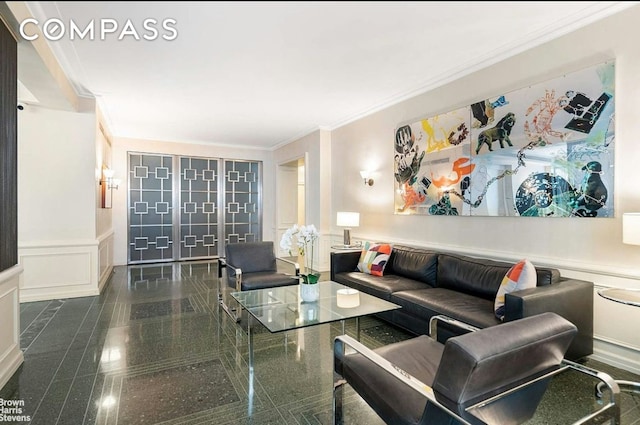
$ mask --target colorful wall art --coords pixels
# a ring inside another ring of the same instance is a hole
[[[394,172],[395,182],[395,213],[400,214],[552,217],[614,217],[614,84],[615,66],[613,62],[607,62],[539,84],[477,102],[467,107],[398,127],[395,132]]]

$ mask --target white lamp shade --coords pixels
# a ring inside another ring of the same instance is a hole
[[[359,213],[355,212],[337,212],[337,217],[336,222],[337,226],[344,227],[359,227]]]
[[[628,244],[636,245],[640,245],[640,213],[623,213],[623,243]]]

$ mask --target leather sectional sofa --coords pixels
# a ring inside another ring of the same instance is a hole
[[[442,314],[480,328],[484,328],[502,323],[494,314],[494,300],[503,278],[513,264],[497,261],[400,245],[394,245],[383,276],[370,275],[356,270],[361,252],[353,251],[331,252],[331,280],[400,305],[401,309],[379,314],[380,318],[418,335],[429,333],[429,321],[432,316]],[[561,277],[557,269],[536,266],[537,287],[518,291],[507,294],[505,300],[505,322],[545,312],[556,312],[577,326],[578,332],[565,357],[571,360],[579,360],[593,353],[593,282]],[[450,328],[444,330],[442,339],[460,332]]]

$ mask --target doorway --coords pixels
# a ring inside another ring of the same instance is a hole
[[[277,220],[276,242],[279,256],[288,256],[290,253],[282,251],[279,247],[279,242],[286,230],[295,224],[302,225],[306,223],[306,169],[305,164],[306,154],[305,156],[279,164],[277,174],[277,206],[276,210]]]

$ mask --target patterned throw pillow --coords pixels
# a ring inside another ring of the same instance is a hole
[[[535,268],[529,260],[523,259],[509,269],[502,281],[494,302],[494,312],[497,318],[504,322],[505,310],[505,294],[524,289],[537,287],[537,276]]]
[[[383,276],[383,273],[390,256],[392,249],[392,245],[388,244],[377,244],[366,242],[363,248],[357,267],[359,271],[369,274],[379,276]]]

